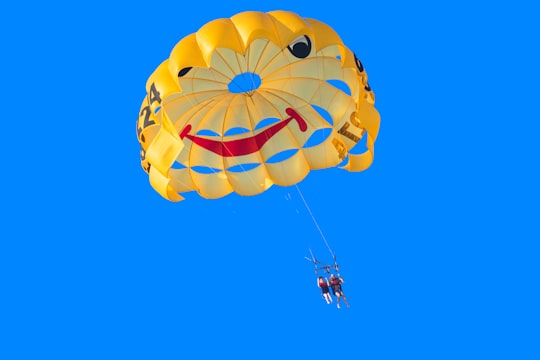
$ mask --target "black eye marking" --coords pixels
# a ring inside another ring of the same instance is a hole
[[[193,67],[188,67],[181,69],[178,74],[178,77],[182,77],[186,75],[192,68]]]
[[[311,41],[308,36],[303,36],[299,37],[292,41],[287,48],[291,53],[293,55],[298,58],[305,58],[310,54],[312,45],[311,46]]]
[[[367,83],[364,88],[366,91],[371,91],[371,87],[370,87],[369,83]]]
[[[364,71],[364,67],[360,60],[357,58],[356,54],[354,54],[355,62],[357,67],[360,72],[363,72]]]

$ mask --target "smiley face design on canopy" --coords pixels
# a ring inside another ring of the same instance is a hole
[[[152,186],[164,197],[173,201],[182,200],[181,193],[196,191],[205,198],[219,198],[233,192],[243,195],[258,195],[274,184],[289,186],[300,182],[311,170],[339,166],[350,171],[362,171],[369,167],[373,159],[374,144],[379,128],[379,115],[374,106],[374,95],[367,81],[367,75],[361,62],[328,25],[313,19],[305,19],[291,12],[275,11],[270,13],[244,12],[230,18],[211,21],[196,32],[183,38],[174,48],[169,56],[148,79],[146,96],[141,107],[137,124],[137,133],[141,148],[141,162],[145,171],[149,173]],[[349,151],[361,144],[365,151],[356,154]]]

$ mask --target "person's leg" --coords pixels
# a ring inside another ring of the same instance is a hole
[[[343,294],[342,294],[344,302],[345,302],[347,307],[351,307],[350,306],[345,295]]]
[[[330,304],[332,301],[331,297],[329,293],[325,293],[324,296],[327,303],[328,304]]]
[[[326,302],[328,303],[327,296],[326,298],[326,294],[323,290],[321,294],[321,295]]]

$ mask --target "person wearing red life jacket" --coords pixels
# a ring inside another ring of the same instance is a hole
[[[338,275],[339,276],[335,276],[333,273],[330,278],[329,284],[332,289],[333,295],[336,296],[337,300],[337,308],[340,308],[340,300],[342,297],[345,303],[349,308],[349,304],[346,297],[345,297],[341,284],[345,282],[344,281],[342,277]]]
[[[327,303],[328,304],[332,303],[332,299],[329,290],[329,285],[328,280],[327,278],[323,279],[323,277],[319,275],[318,279],[317,284],[320,289],[321,289],[323,298],[324,298]]]

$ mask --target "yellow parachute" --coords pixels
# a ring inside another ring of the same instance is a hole
[[[367,75],[361,62],[342,42],[337,33],[328,25],[313,19],[305,19],[291,12],[275,11],[271,12],[242,12],[228,19],[213,20],[178,42],[167,59],[149,77],[146,87],[147,93],[140,110],[137,125],[137,135],[141,148],[141,165],[149,175],[151,186],[164,197],[172,201],[183,200],[182,193],[196,190],[203,198],[219,198],[234,192],[243,195],[254,195],[265,191],[274,184],[289,186],[300,182],[311,170],[339,166],[350,171],[362,171],[369,167],[373,159],[374,145],[379,128],[379,115],[374,106],[374,95],[367,81]],[[365,136],[367,150],[361,154],[350,154],[350,150]]]

